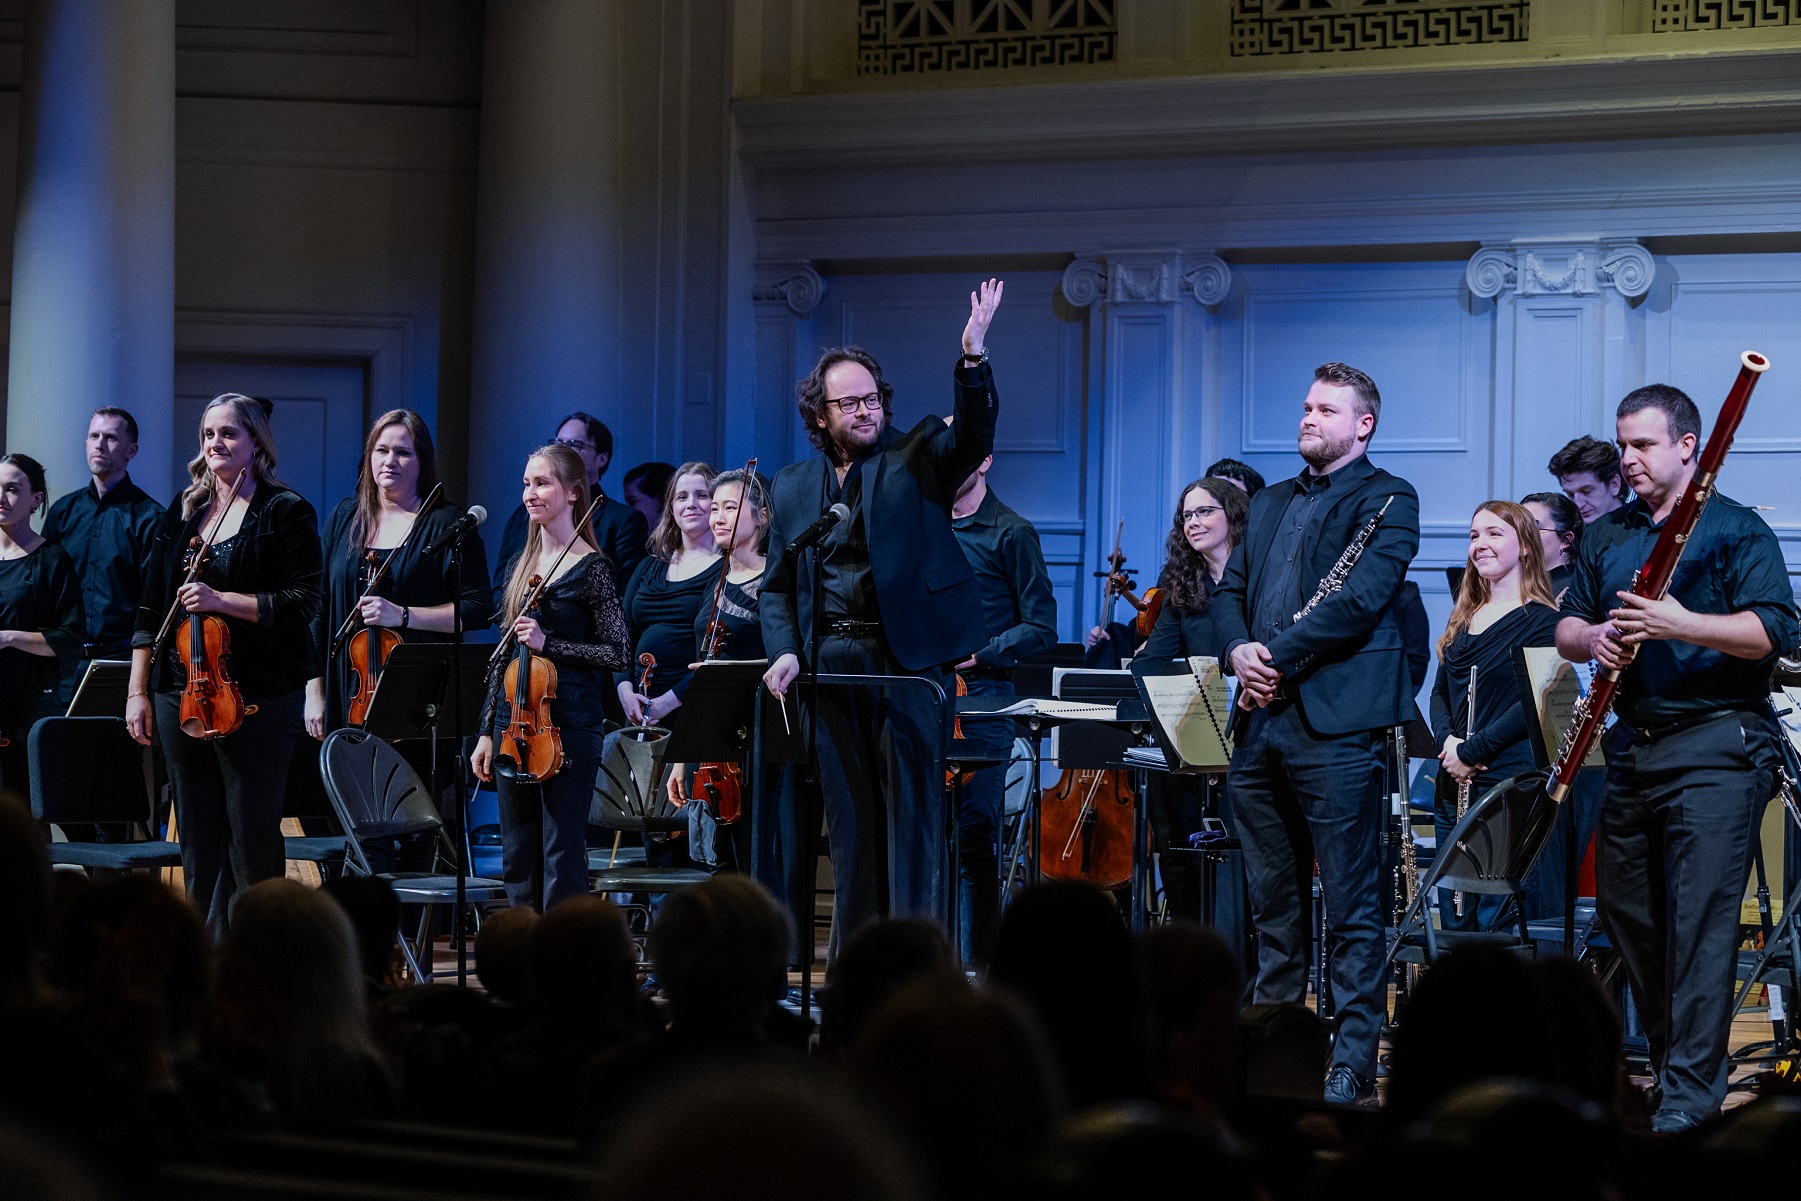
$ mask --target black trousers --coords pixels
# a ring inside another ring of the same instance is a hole
[[[1384,814],[1378,779],[1384,739],[1379,729],[1326,738],[1308,728],[1296,703],[1280,701],[1253,714],[1231,760],[1228,787],[1232,816],[1243,847],[1258,948],[1255,1003],[1299,1003],[1305,999],[1312,944],[1311,887],[1316,857],[1333,945],[1329,973],[1339,1021],[1332,1062],[1374,1079],[1380,1032],[1386,1017],[1386,983],[1383,972],[1386,944],[1380,835]]]
[[[495,773],[498,810],[502,837],[502,876],[510,904],[546,910],[560,900],[588,894],[587,827],[603,736],[600,730],[563,728],[560,732],[564,758],[560,773],[541,783],[510,779]]]
[[[822,685],[819,708],[819,764],[823,805],[835,882],[833,951],[865,924],[885,916],[923,916],[947,923],[943,778],[936,757],[943,719],[942,709],[922,686],[912,684],[887,688]],[[827,634],[819,642],[821,673],[909,675],[891,656],[881,636],[850,638]],[[943,686],[948,673],[934,669],[921,673]]]
[[[1752,713],[1730,713],[1652,742],[1619,725],[1607,739],[1607,783],[1599,822],[1597,863],[1598,909],[1604,929],[1622,957],[1649,1042],[1652,1064],[1663,1090],[1663,1106],[1701,1119],[1719,1110],[1728,1082],[1727,1052],[1742,903],[1763,808],[1776,793],[1780,734],[1773,717]]]
[[[273,697],[245,698],[257,708],[233,734],[212,741],[193,738],[180,731],[180,693],[160,692],[153,694],[154,720],[171,779],[185,881],[189,896],[211,927],[222,930],[228,923],[230,906],[236,895],[256,882],[285,874],[285,850],[280,824],[290,762],[303,726],[304,688]]]
[[[958,839],[959,917],[963,955],[968,962],[985,966],[990,960],[1000,924],[1000,844],[1004,814],[1008,761],[976,771],[961,786]],[[973,757],[1010,759],[1015,734],[1012,717],[978,719],[965,717],[960,724],[965,739],[955,749]],[[966,692],[972,696],[1014,696],[1014,687],[1010,680],[987,677],[966,678]]]

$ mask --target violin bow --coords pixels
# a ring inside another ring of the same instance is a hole
[[[550,569],[541,579],[538,585],[528,592],[521,602],[520,613],[525,613],[536,603],[545,588],[554,580],[557,570],[580,535],[581,530],[587,526],[596,508],[606,500],[604,494],[597,490],[587,508],[573,527],[575,535],[564,547]],[[511,653],[516,635],[509,629],[507,636],[501,640],[487,665],[490,672]]]
[[[442,492],[441,480],[434,487],[420,507],[413,523],[401,543],[391,549],[378,565],[362,595],[356,601],[335,636],[329,654],[335,657],[360,623],[360,606],[362,601],[371,597],[384,580],[390,565],[396,555],[407,546],[418,529],[420,520],[431,511]]]
[[[212,524],[210,531],[203,537],[201,546],[196,552],[180,588],[195,582],[202,565],[205,552],[211,547],[224,520],[240,489],[248,468],[239,473]],[[152,645],[152,662],[159,655],[162,644],[174,626],[180,606],[179,596],[173,599],[160,629]]]

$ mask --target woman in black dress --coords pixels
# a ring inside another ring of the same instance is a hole
[[[58,713],[58,684],[79,663],[85,630],[80,584],[68,553],[33,530],[30,517],[48,500],[43,466],[22,453],[0,456],[0,734],[7,742],[0,750],[0,784],[26,801],[29,797],[27,737],[35,720]]]
[[[711,488],[715,472],[704,462],[683,463],[669,482],[663,516],[648,538],[649,557],[639,563],[625,589],[624,610],[632,638],[631,665],[616,678],[616,688],[627,719],[630,724],[662,724],[680,704],[695,656],[694,623],[711,597],[716,573],[723,561],[711,531]],[[657,662],[647,689],[640,690],[639,656],[651,653]]]
[[[325,572],[324,601],[312,627],[315,652],[324,674],[307,681],[306,730],[316,739],[346,725],[351,682],[347,649],[332,656],[330,644],[353,610],[360,612],[362,627],[393,629],[407,642],[442,643],[451,641],[459,615],[465,632],[487,628],[493,617],[485,551],[478,531],[471,531],[462,542],[462,590],[459,602],[452,556],[446,551],[428,559],[422,554],[461,516],[461,510],[441,499],[430,511],[422,511],[423,502],[439,483],[434,444],[423,420],[410,410],[398,409],[379,416],[366,439],[356,494],[341,501],[328,519],[321,538]],[[374,563],[388,561],[386,576],[374,596],[363,597]]]
[[[1212,476],[1191,483],[1182,491],[1166,543],[1166,560],[1160,576],[1165,601],[1150,635],[1139,654],[1148,658],[1222,657],[1223,641],[1216,629],[1218,613],[1210,595],[1221,579],[1232,550],[1244,536],[1249,500],[1244,490],[1229,481]],[[1198,921],[1202,914],[1203,873],[1197,856],[1187,852],[1190,835],[1201,831],[1206,816],[1227,817],[1224,812],[1208,812],[1224,805],[1225,789],[1213,787],[1213,778],[1152,773],[1147,793],[1150,822],[1160,848],[1178,850],[1160,855],[1159,864],[1169,916]],[[1230,903],[1240,889],[1230,886],[1223,891],[1229,903],[1215,906],[1215,919],[1235,947],[1241,939],[1240,906]]]
[[[504,685],[505,662],[491,675],[480,736],[470,762],[477,778],[496,783],[503,844],[503,877],[511,904],[546,909],[560,900],[587,894],[586,828],[603,733],[603,700],[612,673],[625,667],[629,642],[609,562],[596,548],[591,528],[574,524],[587,510],[590,498],[586,469],[576,451],[552,444],[535,451],[526,463],[523,498],[529,522],[526,546],[516,561],[504,595],[502,622],[514,636],[555,665],[559,678],[549,711],[560,736],[565,761],[557,774],[540,783],[515,777],[496,749],[512,713]],[[535,612],[521,612],[532,576],[548,579]]]
[[[226,926],[233,896],[261,879],[283,875],[285,855],[280,824],[289,766],[302,723],[306,682],[313,673],[310,625],[320,603],[321,561],[316,516],[311,505],[276,477],[277,453],[267,413],[258,400],[229,392],[214,399],[202,413],[199,453],[187,466],[192,482],[158,524],[137,619],[126,713],[128,730],[141,744],[159,738],[171,777],[186,885],[197,907],[217,929]],[[186,621],[179,621],[160,646],[152,647],[167,610],[178,601],[182,613],[222,616],[232,641],[228,669],[252,711],[232,734],[208,741],[184,733],[179,723],[181,694],[186,678]],[[184,585],[192,539],[211,534],[212,550],[197,582]],[[215,528],[220,508],[241,476],[239,490]]]
[[[1528,739],[1527,716],[1515,679],[1512,653],[1517,646],[1554,646],[1558,609],[1544,567],[1538,524],[1525,506],[1504,500],[1485,501],[1471,519],[1469,556],[1450,618],[1438,644],[1439,667],[1431,696],[1432,725],[1441,763],[1435,800],[1435,827],[1441,848],[1456,821],[1459,784],[1468,781],[1472,804],[1496,783],[1535,766]],[[1460,916],[1448,891],[1440,890],[1439,903],[1444,928],[1489,929],[1502,908],[1503,897],[1465,895]],[[1474,722],[1470,720],[1472,671],[1474,675]]]
[[[1520,502],[1533,516],[1539,531],[1544,565],[1553,596],[1560,603],[1570,581],[1584,525],[1579,507],[1564,494],[1557,492],[1542,492],[1529,495]]]

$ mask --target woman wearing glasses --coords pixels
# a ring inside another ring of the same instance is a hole
[[[1553,595],[1560,604],[1571,577],[1584,524],[1577,504],[1561,492],[1540,492],[1525,497],[1520,503],[1533,516],[1539,531],[1544,565]]]
[[[617,678],[617,691],[629,724],[662,724],[681,703],[695,653],[694,628],[697,616],[712,594],[715,573],[723,561],[711,529],[711,488],[715,472],[705,462],[682,463],[669,483],[662,519],[648,538],[649,557],[640,562],[625,588],[624,610],[632,638],[632,660]],[[640,689],[639,655],[653,654],[656,664],[647,688]]]
[[[1223,575],[1233,548],[1243,537],[1249,505],[1248,494],[1230,481],[1210,476],[1193,482],[1183,490],[1166,543],[1166,558],[1158,583],[1165,591],[1165,602],[1141,655],[1152,658],[1219,657],[1224,639],[1216,630],[1217,611],[1211,595]],[[1197,921],[1202,913],[1203,876],[1197,856],[1187,853],[1190,835],[1202,830],[1211,791],[1223,803],[1224,790],[1203,786],[1202,779],[1153,773],[1147,793],[1150,821],[1161,848],[1183,848],[1177,853],[1159,855],[1169,916]],[[1236,946],[1243,926],[1235,918],[1241,907],[1229,904],[1215,910],[1215,919]],[[1236,884],[1225,895],[1237,895]]]

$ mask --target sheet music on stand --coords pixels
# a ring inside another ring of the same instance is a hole
[[[1555,647],[1517,647],[1514,653],[1516,679],[1537,720],[1528,729],[1541,766],[1550,766],[1571,719],[1574,706],[1580,696],[1586,695],[1595,677],[1596,669],[1593,663],[1573,663],[1562,658]],[[1591,747],[1582,767],[1605,767],[1605,758],[1601,748],[1601,739],[1596,738]],[[1609,713],[1607,725],[1610,729],[1617,715]]]
[[[1131,674],[1146,705],[1155,719],[1151,727],[1157,743],[1156,748],[1136,748],[1126,753],[1126,760],[1152,768],[1165,767],[1174,773],[1208,773],[1226,770],[1233,749],[1227,730],[1234,696],[1216,658],[1203,656],[1172,660],[1150,659],[1141,656],[1132,661]]]

